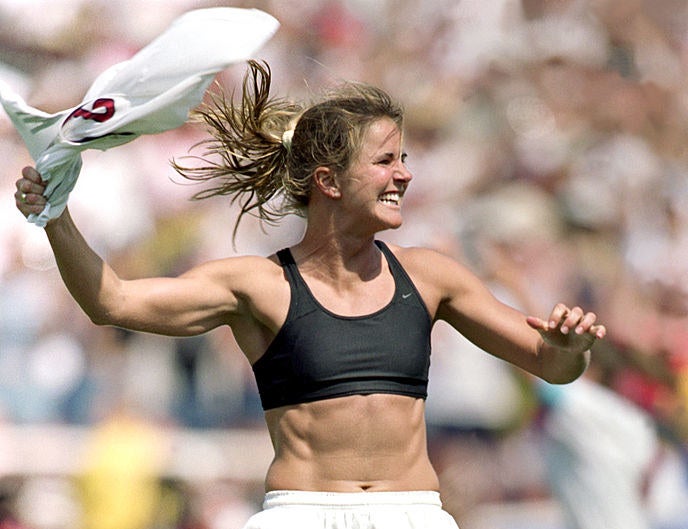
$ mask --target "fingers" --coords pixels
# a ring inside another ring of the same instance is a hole
[[[566,305],[559,303],[554,308],[548,320],[548,325],[549,329],[555,329],[558,327],[563,334],[567,334],[573,329],[576,334],[590,333],[599,338],[603,338],[606,334],[606,328],[602,325],[595,325],[597,318],[596,314],[592,312],[584,312],[580,307],[576,307],[569,309]]]
[[[42,179],[40,174],[32,167],[25,167],[22,171],[22,177],[16,181],[16,191],[14,195],[15,199],[16,207],[26,216],[32,213],[38,214],[42,211],[46,203],[46,199],[43,195],[45,188],[45,184]]]
[[[605,337],[606,335],[606,327],[603,325],[595,325],[590,328],[590,332],[596,336],[596,338],[601,339]]]
[[[42,178],[39,172],[35,168],[30,166],[27,166],[22,169],[22,177],[35,183],[42,184],[43,182]]]

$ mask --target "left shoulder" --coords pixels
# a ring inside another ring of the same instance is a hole
[[[409,273],[424,276],[443,275],[446,271],[451,271],[455,273],[468,270],[463,265],[453,258],[437,250],[424,247],[405,247],[389,243],[385,243],[406,270]]]
[[[437,302],[450,296],[458,294],[465,289],[475,285],[479,280],[468,268],[452,257],[437,250],[423,247],[404,247],[388,243],[387,245],[420,291],[425,297],[434,298]]]

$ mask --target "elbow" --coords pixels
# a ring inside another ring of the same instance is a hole
[[[122,308],[124,305],[123,297],[111,295],[108,296],[100,295],[92,299],[80,300],[79,304],[82,310],[94,325],[99,326],[120,326],[124,315]]]
[[[108,326],[113,324],[106,318],[101,315],[89,314],[88,313],[89,320],[90,318],[91,323],[97,326]]]
[[[83,308],[85,313],[93,324],[97,326],[114,326],[118,324],[112,313],[109,311],[101,309]]]

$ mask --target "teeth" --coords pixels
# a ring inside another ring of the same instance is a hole
[[[391,193],[386,193],[380,196],[379,200],[384,203],[392,204],[396,205],[399,204],[401,197],[399,193],[393,192]]]

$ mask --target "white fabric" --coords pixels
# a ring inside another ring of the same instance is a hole
[[[432,491],[335,493],[327,492],[286,491],[273,491],[266,494],[262,511],[250,518],[243,529],[453,529],[459,529],[455,521],[446,511],[442,510],[439,493]]]
[[[29,216],[29,221],[41,226],[61,214],[78,177],[81,166],[81,151],[92,148],[103,150],[126,143],[143,134],[153,134],[179,127],[187,120],[189,111],[200,103],[204,93],[216,74],[231,64],[250,58],[275,33],[280,23],[274,18],[261,10],[219,7],[189,11],[175,20],[169,28],[130,59],[112,66],[97,77],[80,104],[73,108],[54,114],[48,114],[29,106],[4,83],[0,83],[0,101],[26,144],[39,172],[48,183],[46,194],[48,202],[42,214]]]
[[[650,529],[641,491],[643,476],[658,448],[658,440],[651,418],[644,412],[610,390],[582,377],[570,385],[545,388],[549,393],[558,392],[550,401],[551,407],[546,416],[544,427],[548,476],[555,494],[560,501],[570,526],[579,529]]]

